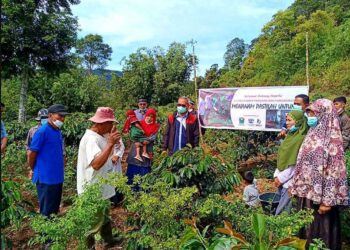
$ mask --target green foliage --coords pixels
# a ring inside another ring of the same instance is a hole
[[[93,113],[74,113],[66,117],[62,130],[63,137],[66,145],[77,146],[79,146],[80,141],[86,130],[87,129],[91,127],[91,123],[88,119],[92,117]]]
[[[246,48],[248,47],[244,42],[244,40],[237,37],[230,41],[226,47],[226,51],[224,55],[225,66],[223,67],[230,69],[240,69],[244,56],[246,52]]]
[[[240,180],[240,176],[236,170],[234,165],[221,162],[219,159],[208,154],[201,148],[193,148],[187,147],[178,151],[171,156],[167,156],[160,162],[159,166],[155,167],[147,180],[151,183],[159,179],[176,187],[188,187],[195,186],[198,188],[200,195],[205,197],[211,193],[223,193],[233,191],[233,186],[239,184]]]
[[[191,220],[185,220],[185,223],[191,226],[186,229],[183,237],[181,241],[180,249],[183,250],[187,249],[190,250],[204,250],[227,249],[232,249],[233,246],[237,245],[238,241],[232,238],[225,236],[219,236],[217,235],[210,239],[207,238],[207,233],[210,225],[204,228],[201,233],[199,229],[196,224],[196,219],[194,216]]]
[[[1,37],[1,42],[2,66],[1,77],[10,78],[19,74],[21,81],[21,87],[19,105],[19,121],[24,122],[26,119],[26,106],[28,98],[28,88],[31,76],[39,68],[50,74],[61,72],[67,69],[71,62],[71,48],[74,46],[77,34],[78,25],[77,20],[71,13],[70,4],[77,4],[78,0],[55,1],[49,4],[45,4],[40,1],[35,1],[27,0],[20,2],[6,0],[2,2],[2,12],[1,19],[3,35]]]
[[[18,229],[20,226],[22,221],[28,214],[27,209],[26,211],[26,206],[33,206],[28,202],[23,200],[20,190],[20,185],[13,181],[7,181],[1,180],[1,203],[0,207],[1,213],[1,249],[11,248],[11,242],[3,233],[5,229],[13,225]]]
[[[313,239],[313,241],[314,242],[310,243],[309,250],[329,250],[325,244],[321,239]]]
[[[243,131],[235,131],[221,130],[207,129],[204,138],[205,143],[210,147],[214,154],[220,154],[227,162],[232,162],[237,165],[240,161],[244,161],[251,157],[255,157],[260,155],[265,156],[265,168],[269,163],[271,166],[271,162],[268,162],[266,156],[277,153],[277,148],[276,144],[277,134],[273,132]]]
[[[257,228],[254,228],[254,224],[250,215],[262,212],[261,208],[247,208],[244,203],[240,201],[228,202],[218,195],[211,195],[198,205],[195,209],[201,226],[205,228],[205,225],[219,226],[224,221],[230,221],[236,231],[243,235],[248,242],[256,240],[256,232]],[[291,214],[283,213],[277,216],[269,215],[264,216],[264,227],[268,233],[266,238],[268,238],[271,244],[275,244],[280,241],[286,238],[289,238],[298,233],[301,228],[310,224],[313,220],[312,211],[304,210],[296,212],[292,210]],[[211,235],[214,235],[212,231]]]
[[[154,75],[156,72],[155,61],[153,57],[152,51],[145,48],[140,48],[134,53],[130,54],[128,58],[123,58],[123,75],[125,86],[121,89],[123,97],[126,102],[125,104],[131,104],[137,102],[137,98],[142,97],[146,98],[150,101],[154,92],[153,88],[154,82]]]
[[[107,61],[111,60],[112,48],[107,44],[103,43],[103,38],[99,35],[88,34],[84,38],[78,39],[76,47],[76,52],[82,59],[91,75],[92,70],[96,67],[104,69],[107,65]]]
[[[5,158],[1,159],[1,163],[2,177],[10,178],[12,179],[14,178],[19,179],[26,175],[29,169],[29,165],[27,168],[26,161],[26,152],[25,148],[24,143],[23,141],[18,141],[7,146],[6,151]]]
[[[33,70],[37,67],[43,68],[49,71],[54,70],[62,70],[67,64],[67,59],[69,59],[70,49],[74,45],[78,26],[76,18],[72,14],[70,8],[70,4],[75,4],[79,1],[74,0],[64,1],[58,1],[53,4],[43,4],[39,1],[34,2],[26,0],[20,3],[6,0],[2,2],[2,29],[5,34],[1,37],[2,51],[2,66],[5,73],[10,75],[14,72],[22,72],[23,68],[26,66]]]
[[[259,86],[272,85],[276,86],[287,85],[306,85],[305,67],[306,32],[308,32],[310,73],[310,89],[311,95],[321,94],[327,98],[332,98],[336,95],[350,95],[349,70],[350,37],[349,32],[350,18],[349,3],[345,1],[329,1],[325,3],[318,1],[296,1],[287,10],[277,12],[271,20],[262,29],[262,34],[252,42],[248,56],[244,58],[242,68],[233,68],[223,73],[210,85],[214,87],[241,86]]]
[[[180,88],[184,83],[188,82],[190,75],[191,71],[192,61],[191,55],[186,54],[186,47],[184,44],[176,43],[172,43],[164,56],[162,53],[157,53],[155,56],[158,67],[154,77],[155,82],[154,91],[154,95],[152,99],[158,104],[163,105],[175,101],[179,96]]]
[[[69,208],[65,214],[57,217],[53,216],[50,220],[40,215],[38,215],[32,219],[32,227],[34,231],[38,233],[36,237],[30,241],[30,244],[40,243],[43,244],[49,239],[53,241],[52,249],[65,249],[70,241],[74,240],[78,241],[78,249],[85,249],[85,242],[87,237],[100,221],[101,217],[106,209],[109,209],[109,201],[102,198],[101,185],[102,181],[91,185],[87,186],[85,192],[78,196],[74,201],[73,205]],[[126,177],[118,176],[119,181],[126,183]]]
[[[51,99],[53,103],[60,103],[67,106],[70,112],[76,111],[85,112],[90,112],[94,111],[97,107],[97,102],[103,89],[99,85],[99,76],[85,75],[82,70],[72,70],[68,73],[63,73],[57,78],[53,82]]]
[[[134,246],[150,247],[153,249],[175,249],[179,244],[179,239],[181,238],[183,229],[182,219],[186,218],[190,209],[188,205],[197,191],[195,187],[190,187],[175,189],[163,182],[157,182],[151,185],[145,184],[142,185],[143,191],[137,193],[126,201],[126,207],[128,211],[134,214],[130,222],[137,230],[128,233],[127,237],[129,240],[129,247]]]
[[[251,217],[252,219],[252,223],[255,235],[255,240],[250,244],[244,237],[244,236],[232,228],[232,224],[226,221],[224,224],[224,228],[217,228],[216,230],[221,233],[228,235],[239,242],[234,248],[241,249],[254,249],[258,250],[277,249],[293,249],[304,250],[305,248],[306,241],[295,237],[291,237],[283,239],[274,244],[272,240],[272,235],[268,233],[266,226],[266,216],[258,213],[254,213]]]
[[[151,101],[157,105],[164,105],[176,101],[180,94],[180,92],[186,92],[191,71],[192,64],[190,55],[186,53],[186,45],[179,43],[172,43],[166,53],[159,46],[152,49],[144,48],[140,48],[134,53],[130,54],[128,58],[123,58],[123,75],[124,85],[121,90],[121,94],[123,97],[124,105],[135,103],[139,97],[143,97]]]

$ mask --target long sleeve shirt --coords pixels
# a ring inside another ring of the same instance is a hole
[[[124,153],[125,149],[124,143],[123,143],[122,139],[120,139],[120,143],[115,145],[113,152],[113,154],[119,157],[117,163],[113,164],[113,172],[117,172],[122,173],[122,168],[121,163],[122,157]]]
[[[280,182],[281,182],[283,187],[287,189],[288,189],[291,184],[295,169],[295,166],[294,165],[290,166],[286,169],[282,171],[279,171],[277,168],[274,173],[274,178],[276,178],[277,177]]]

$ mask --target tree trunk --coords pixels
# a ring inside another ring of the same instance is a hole
[[[18,121],[21,123],[25,122],[26,118],[26,108],[28,89],[29,81],[28,68],[26,67],[24,67],[21,76],[21,86],[20,95],[19,108]]]

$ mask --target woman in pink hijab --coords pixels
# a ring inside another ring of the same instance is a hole
[[[298,155],[296,167],[290,192],[298,198],[298,209],[311,208],[314,212],[314,220],[308,228],[301,230],[300,235],[301,238],[307,239],[307,246],[314,239],[319,238],[323,240],[328,248],[333,249],[341,249],[340,230],[339,207],[348,205],[348,186],[343,147],[342,137],[336,111],[331,101],[326,99],[318,99],[307,108],[306,113],[308,124],[310,128],[301,147]]]

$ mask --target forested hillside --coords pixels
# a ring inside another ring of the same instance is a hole
[[[312,96],[319,96],[332,97],[336,95],[345,95],[349,96],[350,92],[350,2],[345,0],[331,1],[324,1],[312,0],[308,1],[298,0],[287,9],[276,13],[271,21],[263,27],[261,35],[251,43],[249,54],[244,59],[242,64],[237,68],[224,69],[219,79],[213,82],[212,86],[254,86],[277,85],[306,85],[306,33],[308,33],[310,82]],[[212,77],[213,72],[209,70],[206,75]]]
[[[260,35],[249,44],[244,44],[243,39],[235,38],[229,43],[224,58],[226,63],[221,69],[214,61],[211,68],[207,69],[204,77],[198,77],[199,87],[205,88],[210,87],[284,85],[306,85],[306,34],[308,33],[310,85],[311,96],[316,98],[321,96],[331,98],[340,95],[350,95],[350,2],[346,0],[333,0],[325,1],[313,0],[307,1],[297,0],[288,8],[275,14],[271,21],[264,26]],[[47,70],[38,64],[31,66],[28,78],[26,109],[27,116],[34,116],[38,109],[58,101],[68,106],[71,112],[78,111],[91,112],[101,103],[119,108],[134,104],[139,96],[143,96],[151,100],[154,105],[165,105],[174,101],[180,95],[195,96],[193,82],[190,77],[193,70],[191,55],[185,51],[189,49],[184,43],[172,43],[166,51],[162,47],[141,48],[122,60],[122,77],[118,75],[105,77],[90,75],[84,66],[92,67],[105,66],[110,57],[111,48],[107,54],[98,54],[98,50],[93,51],[95,57],[89,58],[85,52],[90,48],[108,47],[98,35],[89,35],[75,42],[79,53],[65,52],[70,67],[57,67],[53,70]],[[6,119],[17,119],[21,90],[24,86],[23,72],[13,70],[13,61],[21,62],[22,58],[13,59],[13,54],[5,55],[8,51],[12,53],[22,46],[32,46],[31,41],[21,45],[20,33],[17,38],[9,33],[2,36],[2,43],[6,44],[3,57],[1,98],[8,106]],[[40,53],[49,53],[39,50],[29,55],[44,59]],[[76,26],[71,28],[70,39],[75,39]],[[13,24],[4,22],[4,28],[10,32]],[[61,41],[53,40],[52,46]],[[47,39],[44,32],[42,39]],[[42,32],[49,28],[44,26]]]

